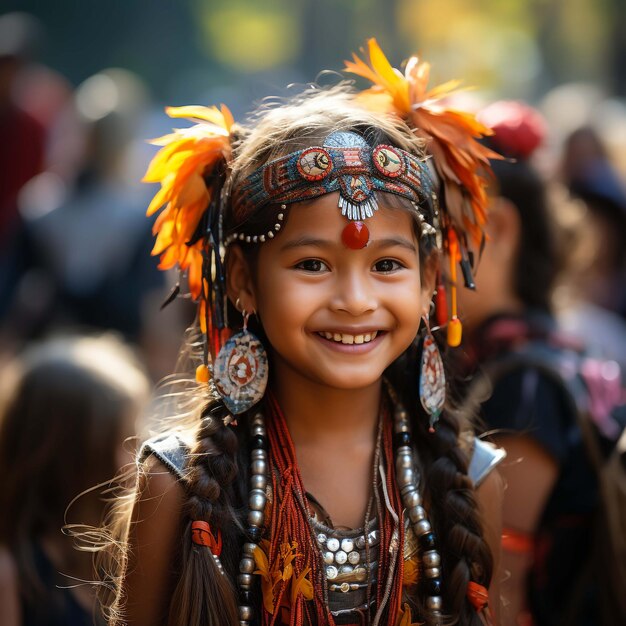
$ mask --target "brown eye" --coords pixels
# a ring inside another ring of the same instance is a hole
[[[314,273],[321,272],[328,269],[325,263],[317,259],[307,259],[302,261],[295,266],[297,268],[305,271]]]
[[[397,270],[403,267],[399,262],[392,259],[384,259],[377,262],[374,266],[374,270],[381,273],[389,273]]]

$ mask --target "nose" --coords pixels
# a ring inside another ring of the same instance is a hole
[[[356,317],[376,310],[378,306],[378,299],[373,286],[366,276],[364,276],[358,271],[351,271],[339,276],[335,284],[335,290],[331,302],[331,310],[338,312],[344,312]]]

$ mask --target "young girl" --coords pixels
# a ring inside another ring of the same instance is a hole
[[[501,455],[469,434],[471,429],[446,409],[444,368],[427,321],[438,273],[439,249],[445,247],[454,279],[457,256],[469,274],[468,247],[481,237],[485,198],[480,170],[492,154],[473,139],[488,131],[465,114],[431,106],[448,88],[427,92],[428,66],[410,60],[404,77],[392,68],[372,39],[368,64],[357,58],[348,68],[376,82],[374,88],[360,94],[348,85],[306,93],[282,105],[260,111],[249,128],[235,127],[228,111],[189,106],[168,111],[173,117],[195,117],[199,124],[165,137],[145,179],[162,185],[149,210],[167,205],[154,225],[163,269],[177,265],[187,272],[191,294],[200,301],[199,324],[205,340],[204,362],[197,367],[196,409],[190,424],[144,444],[140,477],[112,612],[112,623],[139,625],[358,624],[480,624],[489,619],[488,593],[497,609],[496,572],[500,529],[500,482],[492,469]],[[453,302],[449,342],[460,341],[460,325]]]

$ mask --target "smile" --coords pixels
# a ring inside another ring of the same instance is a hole
[[[360,344],[368,343],[374,340],[378,334],[378,331],[374,331],[369,333],[360,334],[334,333],[322,331],[317,333],[319,335],[328,340],[347,345]]]

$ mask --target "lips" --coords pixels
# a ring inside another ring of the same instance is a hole
[[[373,331],[356,334],[340,332],[334,332],[322,331],[317,333],[319,335],[327,340],[346,345],[361,344],[365,344],[374,340],[378,334],[379,331]]]

